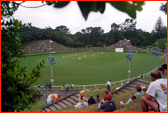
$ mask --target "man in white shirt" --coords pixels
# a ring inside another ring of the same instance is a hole
[[[111,80],[110,80],[108,81],[107,82],[107,86],[108,92],[110,92],[111,82]]]
[[[146,95],[142,97],[141,98],[141,107],[143,112],[147,112],[149,107],[155,111],[156,112],[166,112],[167,110],[167,79],[163,79],[161,76],[160,72],[156,71],[152,71],[154,72],[151,72],[151,80],[152,78],[153,82],[151,82],[148,89],[143,89],[146,91]]]

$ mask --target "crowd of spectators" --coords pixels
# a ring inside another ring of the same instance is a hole
[[[119,48],[124,48],[133,50],[137,50],[137,47],[132,46],[129,41],[130,40],[123,39],[125,40],[121,40],[116,43],[111,45],[106,48],[110,49]]]
[[[50,51],[50,40],[43,40],[39,41],[35,43],[29,45],[21,51],[25,52],[30,53],[28,52],[32,53],[35,52],[39,52]],[[57,51],[68,50],[71,48],[67,47],[66,47],[63,45],[53,41],[51,44],[51,51]]]

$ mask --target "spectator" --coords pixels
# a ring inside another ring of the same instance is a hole
[[[105,94],[104,101],[105,101],[110,97],[111,99],[111,95],[107,93],[109,92],[108,91],[104,91],[104,96]]]
[[[47,99],[46,104],[49,105],[53,103],[53,101],[51,97],[50,98],[50,94]]]
[[[143,78],[143,75],[141,73],[140,78]]]
[[[111,93],[111,98],[116,96],[116,95],[112,90]]]
[[[116,106],[114,101],[111,101],[111,96],[107,98],[107,102],[104,102],[104,100],[101,100],[98,106],[98,111],[101,112],[111,112],[115,110],[116,110]]]
[[[144,95],[144,93],[139,85],[138,87],[137,85],[136,89],[137,93],[134,94],[136,97],[137,98],[143,95]]]
[[[141,107],[143,112],[147,112],[149,108],[149,107],[155,111],[156,112],[166,112],[167,110],[167,79],[163,79],[161,76],[160,72],[156,71],[152,71],[151,74],[151,79],[154,81],[150,83],[149,87],[144,89],[146,91],[146,95],[142,97],[141,98]]]
[[[88,106],[96,103],[95,100],[94,98],[93,100],[93,94],[90,94],[90,98],[88,100]]]
[[[81,97],[78,98],[79,103],[78,101],[77,105],[74,105],[75,108],[79,108],[83,107],[88,106],[88,102],[87,104],[84,100],[84,95],[83,94],[79,96]]]
[[[43,86],[44,90],[45,91],[46,86],[45,82]]]
[[[111,80],[110,80],[108,81],[107,82],[107,86],[108,92],[110,92],[111,82]]]
[[[68,93],[69,86],[66,82],[65,89],[66,87],[66,93]]]
[[[48,84],[47,82],[46,86],[47,92],[48,90]]]
[[[38,90],[40,90],[40,84],[38,84],[37,87]]]
[[[74,84],[72,82],[71,87],[71,91],[74,90]]]
[[[167,64],[162,64],[164,65],[161,65],[159,69],[164,76],[165,79],[167,79]]]
[[[49,89],[51,92],[51,83],[49,83]]]
[[[59,94],[56,100],[57,100],[57,101],[61,99],[60,95]]]
[[[136,99],[136,96],[135,95],[131,95],[129,100],[125,103],[124,104],[121,100],[119,104],[120,106],[120,108],[122,108],[126,105],[132,102],[132,100]]]
[[[98,98],[100,97],[99,96],[98,93],[96,97],[97,97],[95,100],[96,103],[98,103],[102,100]]]
[[[62,88],[64,92],[64,90],[65,86],[63,82]]]

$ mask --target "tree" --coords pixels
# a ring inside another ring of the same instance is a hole
[[[154,28],[156,33],[159,33],[159,35],[162,31],[163,24],[162,19],[159,15],[159,18],[158,18]]]
[[[65,27],[67,26],[62,25],[55,28],[56,33],[57,32],[61,31],[62,32],[67,33],[65,34],[70,34],[69,28]]]
[[[100,41],[98,41],[97,44],[97,46],[101,47],[102,46],[102,42]]]
[[[26,67],[20,67],[18,58],[20,58],[24,57],[24,53],[21,50],[21,46],[20,48],[21,42],[21,37],[19,32],[21,32],[21,29],[25,28],[26,26],[30,26],[31,24],[26,25],[21,23],[21,21],[19,21],[13,18],[13,20],[11,17],[18,7],[18,5],[13,2],[6,1],[2,1],[1,4],[1,55],[2,53],[1,60],[1,100],[1,109],[4,113],[8,111],[13,112],[14,110],[18,111],[23,110],[26,108],[30,108],[36,100],[37,99],[41,98],[42,96],[41,92],[33,88],[32,85],[33,84],[41,77],[41,74],[40,69],[44,66],[45,60],[42,60],[42,64],[41,61],[34,69],[33,68],[31,73],[27,74],[26,73]]]
[[[167,1],[164,5],[163,2],[161,6],[160,5],[160,10],[164,12],[166,16],[167,14]]]
[[[108,3],[112,6],[121,11],[127,13],[130,17],[135,19],[136,17],[136,11],[140,11],[142,10],[142,6],[145,4],[144,1],[134,1],[130,2],[126,1],[77,1],[77,3],[83,16],[87,21],[88,16],[91,11],[95,12],[99,12],[103,14],[105,10],[105,6],[107,6],[104,4]],[[15,4],[17,4],[23,7],[28,8],[36,8],[44,6],[47,4],[48,5],[53,5],[53,7],[58,8],[62,8],[66,6],[71,2],[69,1],[45,1],[47,3],[40,6],[34,7],[30,7],[24,6],[21,4],[19,4],[15,2]],[[43,1],[42,1],[43,4],[45,2]]]

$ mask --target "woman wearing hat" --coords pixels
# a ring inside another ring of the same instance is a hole
[[[78,98],[79,103],[78,101],[77,105],[74,105],[75,108],[79,108],[83,107],[88,106],[88,102],[87,104],[84,100],[85,99],[83,94],[79,96],[81,97]]]

